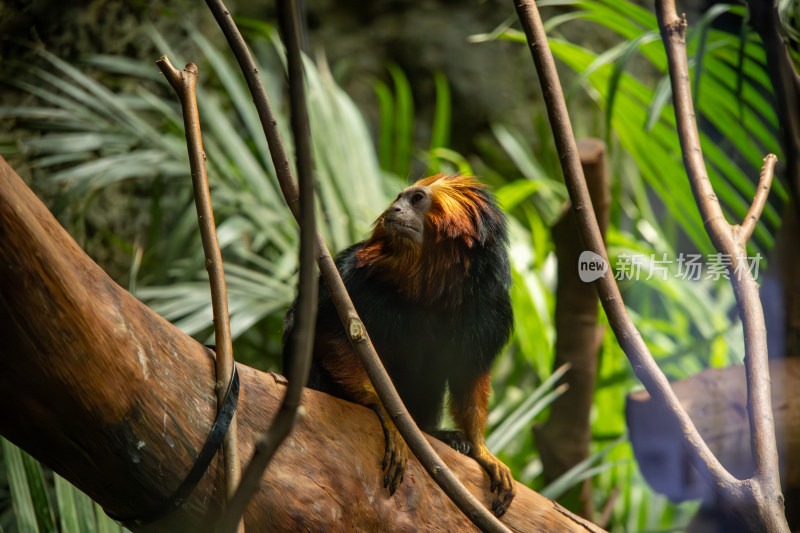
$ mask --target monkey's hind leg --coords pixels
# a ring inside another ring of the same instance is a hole
[[[508,508],[515,495],[514,481],[510,469],[491,453],[485,444],[484,434],[488,410],[488,400],[490,389],[490,378],[489,371],[467,379],[450,382],[451,397],[449,407],[457,427],[462,430],[466,441],[470,447],[468,454],[480,464],[489,475],[491,492],[497,492],[497,496],[492,504],[492,511],[498,517],[502,516]]]
[[[370,408],[376,413],[383,429],[385,444],[385,452],[381,465],[384,472],[383,486],[389,488],[389,494],[393,495],[403,479],[407,461],[408,450],[405,442],[385,409],[360,362],[350,350],[349,342],[345,341],[346,346],[341,346],[336,357],[323,358],[322,364],[343,393],[343,397],[348,400]]]

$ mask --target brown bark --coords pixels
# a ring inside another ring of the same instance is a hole
[[[116,284],[77,246],[4,160],[0,159],[0,327],[3,340],[0,356],[4,369],[0,376],[0,399],[7,407],[0,416],[0,432],[77,485],[113,514],[132,517],[163,501],[186,475],[212,424],[216,410],[213,356],[209,351],[144,306]],[[382,433],[372,411],[307,389],[303,398],[306,415],[277,454],[245,516],[247,528],[254,531],[341,530],[384,531],[469,530],[474,527],[430,479],[416,460],[410,458],[405,481],[391,499],[381,485]],[[269,426],[286,389],[282,378],[240,366],[239,447],[244,461],[252,455],[255,437]],[[518,494],[502,521],[515,531],[601,531],[519,484]],[[224,497],[223,464],[218,456],[183,508],[163,521],[141,529],[149,531],[193,531],[218,512]],[[485,505],[491,501],[486,474],[475,462],[431,438],[438,453]]]
[[[674,391],[693,420],[704,439],[729,472],[741,479],[753,475],[754,467],[749,437],[750,428],[747,413],[747,393],[742,365],[723,369],[708,369],[696,375],[672,384]],[[691,466],[679,432],[663,413],[664,409],[643,390],[629,395],[626,408],[627,422],[631,441],[642,473],[653,488],[677,501],[711,497],[713,491]],[[775,421],[782,485],[787,501],[787,515],[792,516],[794,495],[800,491],[800,395],[794,394],[800,387],[800,357],[769,361],[772,380],[772,402]]]
[[[552,481],[587,457],[591,440],[590,416],[597,370],[597,353],[605,328],[598,325],[598,298],[594,286],[581,280],[578,274],[578,264],[581,253],[585,250],[580,241],[574,213],[568,204],[552,231],[558,263],[558,280],[555,315],[556,339],[554,369],[569,363],[571,368],[558,383],[568,383],[569,389],[553,402],[548,422],[534,428],[537,445],[541,455],[545,480]],[[578,142],[578,151],[601,232],[604,236],[608,225],[610,199],[605,169],[605,146],[598,139],[585,139]]]

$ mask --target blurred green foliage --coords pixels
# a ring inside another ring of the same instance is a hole
[[[5,439],[0,438],[3,463],[5,467],[0,474],[0,479],[6,478],[10,492],[10,506],[3,509],[0,518],[0,530],[30,533],[121,533],[128,532],[105,514],[100,506],[61,477],[44,468],[32,457]]]
[[[352,100],[337,85],[325,63],[307,61],[308,91],[322,233],[335,251],[365,236],[373,219],[406,182],[415,159],[431,172],[473,172],[495,185],[495,193],[509,214],[516,332],[494,368],[489,444],[522,481],[575,509],[580,509],[573,486],[591,477],[596,510],[611,504],[610,531],[663,531],[683,528],[697,504],[673,505],[651,491],[640,476],[625,436],[624,395],[640,387],[609,328],[603,341],[592,418],[592,457],[546,488],[530,424],[546,416],[549,403],[561,392],[553,387],[555,261],[550,231],[567,197],[545,117],[531,117],[536,143],[510,124],[494,123],[479,153],[460,154],[449,148],[451,101],[446,77],[434,72],[436,107],[426,146],[414,142],[414,97],[404,71],[389,64],[386,81],[373,81],[381,122],[373,136]],[[546,20],[554,55],[575,74],[563,82],[570,103],[588,96],[591,107],[573,115],[582,129],[606,140],[612,187],[611,224],[606,238],[613,268],[625,254],[673,258],[666,277],[641,281],[621,281],[624,300],[645,341],[669,378],[680,379],[708,367],[742,362],[741,331],[730,286],[724,279],[690,282],[676,278],[678,254],[712,252],[683,170],[666,74],[666,61],[653,14],[625,0],[542,1],[539,6],[556,5],[560,11]],[[136,179],[140,186],[136,235],[109,239],[129,257],[128,287],[152,308],[201,341],[212,341],[210,300],[196,226],[181,119],[177,103],[153,64],[117,57],[88,57],[85,64],[107,76],[135,78],[134,91],[114,91],[45,50],[39,50],[43,63],[8,83],[37,97],[37,105],[0,109],[0,116],[42,133],[3,148],[4,154],[25,154],[38,180],[59,184],[61,193],[53,208],[79,205],[71,224],[78,227],[98,194],[117,183]],[[214,47],[205,36],[187,27],[187,36],[203,53],[198,99],[219,238],[224,257],[236,357],[247,364],[278,370],[282,315],[295,293],[297,230],[281,198],[264,137],[243,81],[227,52]],[[780,153],[776,138],[777,123],[759,39],[745,27],[737,35],[716,30],[711,23],[723,12],[743,16],[741,6],[718,5],[692,26],[687,41],[693,69],[694,91],[710,178],[730,220],[742,220],[753,193],[762,157],[768,152]],[[283,134],[287,133],[282,49],[270,24],[242,19]],[[619,36],[619,44],[607,50],[590,50],[562,38],[561,29],[571,24],[603,27]],[[771,246],[785,192],[778,182],[755,234],[751,252],[765,254]],[[14,495],[18,530],[34,516],[42,529],[47,520]],[[472,40],[525,40],[507,24]],[[171,49],[169,39],[150,28],[149,36],[178,66],[184,59]],[[23,479],[6,458],[11,487],[24,493]],[[282,136],[291,152],[291,135]]]

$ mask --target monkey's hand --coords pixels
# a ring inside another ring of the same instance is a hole
[[[382,405],[378,404],[373,404],[369,406],[375,411],[381,423],[383,429],[385,441],[385,454],[382,463],[382,468],[385,473],[383,480],[383,486],[388,487],[390,495],[393,495],[397,488],[403,480],[408,454],[407,446],[401,435],[388,416]]]
[[[491,483],[490,488],[491,492],[497,492],[497,496],[492,504],[492,511],[497,517],[501,517],[505,513],[509,506],[515,495],[514,481],[510,469],[489,451],[483,442],[477,444],[473,443],[469,455],[475,459],[488,473]]]

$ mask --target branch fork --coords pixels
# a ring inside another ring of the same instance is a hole
[[[681,429],[692,463],[725,500],[736,505],[734,512],[755,531],[788,532],[780,488],[767,363],[766,330],[757,286],[749,269],[745,269],[743,279],[731,278],[745,334],[746,369],[749,396],[748,411],[756,473],[752,479],[738,480],[724,468],[705,443],[649,351],[626,311],[613,275],[610,271],[597,281],[597,289],[611,326],[634,371],[652,397],[668,407],[667,411]],[[677,16],[672,0],[656,1],[659,22],[668,58],[679,134],[685,167],[707,232],[718,252],[736,258],[737,266],[743,259],[747,242],[765,204],[774,167],[774,156],[767,156],[754,200],[741,226],[731,226],[725,219],[705,169],[692,103],[685,43],[686,18]],[[515,6],[527,38],[540,81],[571,201],[574,207],[582,241],[587,248],[607,260],[607,256],[592,208],[554,62],[536,5],[532,0],[515,0]]]

